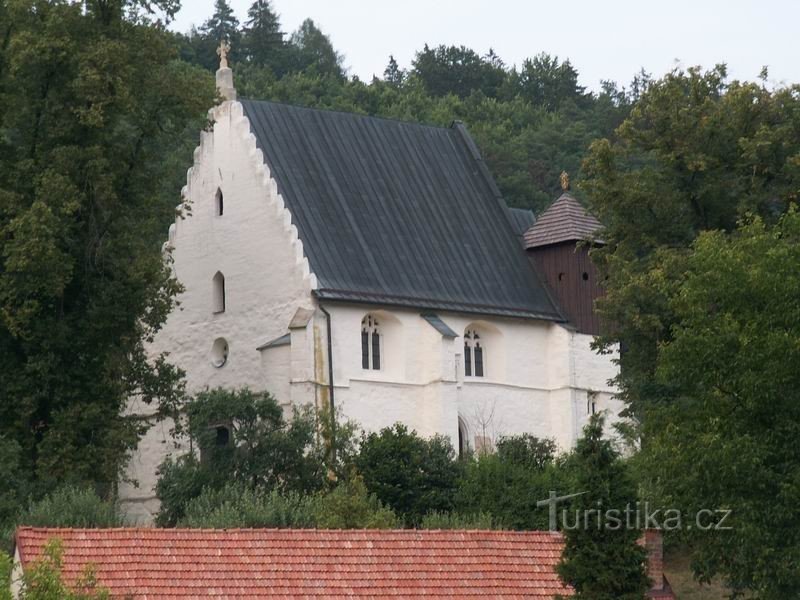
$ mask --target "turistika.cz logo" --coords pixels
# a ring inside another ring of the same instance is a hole
[[[549,531],[585,529],[607,530],[614,531],[624,529],[653,529],[668,531],[697,529],[702,531],[719,530],[732,530],[731,526],[726,524],[732,511],[728,509],[702,509],[689,516],[678,509],[652,508],[648,502],[627,504],[624,509],[614,508],[604,508],[601,500],[596,502],[596,508],[562,509],[559,515],[558,504],[589,493],[581,492],[560,496],[556,492],[551,490],[548,499],[537,501],[537,507],[549,506]]]

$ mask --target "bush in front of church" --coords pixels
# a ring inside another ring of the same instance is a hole
[[[186,406],[184,423],[179,423],[179,433],[189,438],[188,451],[165,460],[160,467],[156,492],[162,504],[156,523],[162,526],[175,526],[184,516],[188,503],[206,490],[221,490],[230,484],[238,484],[249,489],[266,491],[277,490],[282,493],[314,494],[325,486],[328,471],[327,452],[323,441],[318,440],[315,416],[310,409],[295,409],[288,420],[284,415],[283,409],[270,394],[246,389],[230,390],[216,388],[198,393]]]
[[[379,500],[391,508],[410,526],[419,525],[426,514],[435,511],[451,511],[454,507],[453,501],[461,472],[461,463],[455,459],[455,452],[448,438],[438,435],[426,440],[399,422],[392,427],[363,435],[355,464],[369,492],[375,494]]]

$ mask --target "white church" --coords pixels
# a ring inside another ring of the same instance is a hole
[[[508,208],[466,128],[457,122],[448,128],[236,98],[232,74],[224,58],[216,80],[224,102],[212,110],[213,129],[203,132],[165,248],[172,256],[174,274],[186,289],[152,346],[154,353],[169,351],[169,360],[186,371],[189,393],[219,386],[269,391],[286,409],[296,405],[331,406],[369,431],[401,422],[422,435],[445,434],[458,450],[489,450],[500,436],[524,433],[553,439],[565,450],[573,445],[592,412],[607,411],[612,422],[623,408],[610,381],[618,373],[612,355],[598,355],[589,348],[598,323],[591,307],[600,290],[583,241],[595,242],[599,224],[566,192],[536,220],[530,211]],[[131,522],[151,523],[159,505],[154,491],[157,467],[174,447],[167,421],[154,424],[129,462],[127,476],[139,484],[121,483],[118,496]],[[146,419],[152,408],[132,402],[129,410]]]

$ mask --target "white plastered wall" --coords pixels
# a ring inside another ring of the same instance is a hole
[[[613,399],[614,390],[608,382],[617,373],[612,356],[600,356],[590,349],[591,337],[547,321],[472,316],[456,313],[439,312],[439,316],[459,337],[452,339],[443,336],[421,317],[420,311],[328,303],[332,321],[334,373],[336,403],[343,415],[356,421],[368,431],[378,430],[399,421],[425,436],[439,433],[450,437],[454,447],[458,446],[458,418],[467,426],[469,444],[474,447],[476,435],[494,442],[499,436],[526,433],[554,439],[563,450],[572,447],[588,419],[588,394],[594,394],[597,410],[607,410],[612,423],[623,406]],[[384,352],[381,371],[363,370],[361,363],[360,321],[368,314],[378,315],[379,322],[391,324],[381,329]],[[481,333],[484,346],[486,372],[484,377],[465,377],[463,363],[463,333],[468,328],[477,328]]]
[[[172,250],[174,274],[186,290],[178,298],[180,305],[171,315],[149,349],[154,356],[166,350],[171,362],[186,370],[188,393],[218,386],[233,388],[245,386],[258,390],[270,389],[285,405],[291,401],[288,378],[292,365],[287,346],[259,352],[257,347],[288,332],[289,322],[299,306],[313,307],[311,291],[316,286],[295,227],[264,162],[239,102],[226,102],[212,111],[214,121],[213,130],[203,133],[182,193],[184,202],[177,209],[184,214],[171,228],[165,250]],[[119,496],[124,509],[132,522],[150,522],[158,506],[154,491],[157,466],[174,447],[169,422],[159,423],[152,427],[129,462],[127,476],[139,484],[120,483]],[[225,276],[225,312],[214,313],[212,277],[219,271]],[[222,336],[229,344],[228,361],[220,368],[213,366],[210,354],[213,341]],[[152,408],[132,399],[128,411],[144,418],[152,414]],[[225,202],[222,216],[217,215],[216,191],[221,188]],[[284,385],[277,385],[276,377],[287,379]],[[276,369],[263,368],[273,362]]]

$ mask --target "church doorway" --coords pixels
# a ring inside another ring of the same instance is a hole
[[[459,457],[462,457],[469,453],[469,439],[468,430],[466,424],[460,416],[458,419],[458,453]]]

